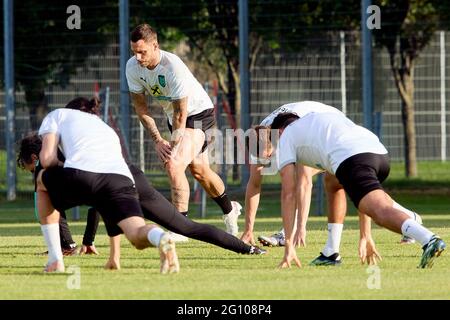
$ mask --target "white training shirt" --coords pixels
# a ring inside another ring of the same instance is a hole
[[[297,114],[301,118],[308,114],[312,112],[321,113],[325,112],[338,113],[342,114],[342,112],[336,108],[319,102],[313,101],[303,101],[301,102],[296,102],[283,105],[276,109],[265,118],[262,120],[261,125],[268,126],[272,124],[274,119],[278,114],[283,113],[289,112]]]
[[[138,62],[135,56],[129,59],[126,66],[126,75],[130,92],[137,93],[148,93],[154,97],[164,109],[170,123],[172,125],[173,110],[172,101],[186,97],[188,98],[187,105],[188,116],[194,115],[206,110],[215,107],[207,93],[182,60],[178,56],[160,49],[161,61],[153,70],[141,66]]]
[[[269,114],[268,116],[261,121],[260,125],[269,126],[273,123],[273,121],[278,114],[283,113],[289,112],[297,114],[301,118],[308,114],[312,112],[323,113],[323,112],[344,114],[336,108],[319,102],[313,101],[303,101],[301,102],[296,102],[282,105]],[[277,155],[275,151],[270,159],[260,159],[256,157],[252,154],[250,154],[250,163],[254,164],[257,163],[262,164],[266,164],[272,161],[276,161]]]
[[[45,117],[39,130],[39,135],[43,135],[49,133],[56,133],[59,137],[59,143],[62,151],[66,159],[63,167],[72,168],[97,173],[111,173],[120,174],[128,177],[134,182],[133,177],[122,155],[122,151],[119,138],[115,131],[99,118],[98,116],[81,111],[72,109],[61,108],[51,112]]]
[[[364,153],[387,154],[386,148],[382,145],[377,136],[370,131],[354,123],[343,114],[329,113],[311,113],[297,120],[290,124],[282,133],[279,141],[278,166],[279,170],[291,163],[300,163],[307,166],[326,170],[334,175],[337,169],[342,162],[352,156],[357,154]]]

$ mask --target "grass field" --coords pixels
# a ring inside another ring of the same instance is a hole
[[[400,236],[376,227],[373,232],[379,250],[383,257],[380,267],[380,289],[369,289],[367,284],[373,275],[367,267],[360,265],[357,255],[358,232],[356,216],[348,216],[344,229],[341,250],[344,264],[340,267],[312,267],[307,264],[318,255],[326,240],[326,219],[322,217],[311,217],[308,226],[307,247],[296,250],[304,266],[300,269],[277,270],[276,266],[282,260],[283,248],[270,248],[266,256],[244,256],[191,239],[188,243],[176,244],[181,264],[181,272],[176,275],[159,275],[159,259],[157,250],[153,248],[142,251],[135,250],[126,240],[122,238],[122,271],[107,271],[102,269],[108,254],[107,238],[102,223],[95,243],[100,252],[100,256],[72,256],[65,259],[66,268],[74,265],[80,273],[80,289],[69,289],[67,285],[75,274],[43,274],[42,270],[47,258],[38,254],[46,249],[38,224],[34,222],[33,212],[29,202],[8,203],[0,207],[0,299],[174,299],[178,300],[233,299],[267,299],[271,300],[308,299],[450,299],[450,256],[447,251],[438,259],[432,269],[416,269],[422,251],[419,245],[398,245]],[[446,195],[399,195],[395,196],[401,203],[423,214],[424,223],[450,243],[450,197]],[[277,197],[263,200],[256,226],[256,235],[272,233],[280,228]],[[208,218],[201,221],[223,227],[216,208],[208,204]],[[70,222],[75,241],[81,242],[85,222]],[[239,226],[243,228],[243,217]]]

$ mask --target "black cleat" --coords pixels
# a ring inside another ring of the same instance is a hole
[[[312,261],[311,261],[309,265],[314,266],[339,266],[342,262],[339,253],[335,253],[328,257],[327,257],[321,253],[320,254],[320,255]]]

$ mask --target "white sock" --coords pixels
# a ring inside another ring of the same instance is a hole
[[[343,224],[335,223],[328,223],[328,237],[327,242],[323,250],[322,249],[322,254],[327,257],[328,257],[335,253],[339,253],[341,239],[343,228]]]
[[[410,210],[405,208],[399,204],[397,202],[393,201],[393,208],[401,211],[405,213],[420,224],[422,224],[422,220],[420,216],[416,213]]]
[[[48,264],[52,263],[58,260],[63,260],[63,256],[60,241],[59,225],[60,224],[56,223],[51,224],[41,225],[41,229],[48,249]]]
[[[417,222],[411,218],[406,220],[405,220],[401,227],[402,234],[406,236],[410,237],[421,243],[423,247],[423,245],[427,244],[434,234],[429,230],[421,225]]]
[[[154,227],[148,232],[147,237],[147,238],[151,244],[155,247],[158,247],[162,236],[165,232],[164,230],[158,227]]]

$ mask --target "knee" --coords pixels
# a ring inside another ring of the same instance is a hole
[[[138,250],[142,250],[149,246],[147,245],[140,240],[136,237],[132,236],[134,237],[128,237],[128,239],[133,246]]]
[[[139,238],[139,234],[136,230],[136,232],[132,231],[134,232],[126,232],[125,234],[128,240],[136,249],[141,250],[145,248],[146,247]]]
[[[138,250],[142,250],[148,247],[148,245],[146,245],[140,241],[133,241],[132,243],[134,247]]]
[[[196,171],[191,170],[191,172],[193,176],[197,181],[201,181],[204,180],[204,173],[203,171],[195,170]]]
[[[327,192],[336,192],[343,188],[343,186],[341,185],[336,177],[336,176],[326,173],[324,176],[324,182],[325,188]]]

